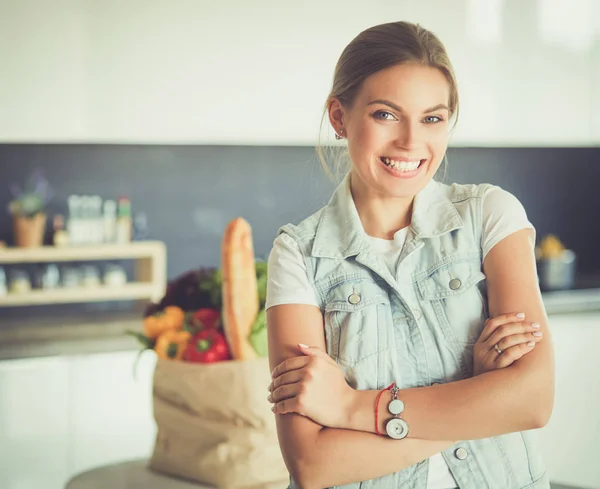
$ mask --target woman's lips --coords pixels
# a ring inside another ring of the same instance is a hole
[[[426,159],[416,160],[410,160],[406,158],[402,159],[406,162],[413,161],[419,161],[419,166],[414,170],[406,170],[404,171],[398,168],[395,168],[385,163],[383,159],[387,157],[381,157],[379,160],[388,173],[392,175],[397,178],[401,178],[405,179],[412,178],[418,175],[425,166]],[[403,161],[401,160],[393,160],[396,161]]]

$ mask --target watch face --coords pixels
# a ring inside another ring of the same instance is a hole
[[[404,410],[404,406],[405,408],[403,401],[397,399],[392,401],[391,401],[388,407],[389,412],[394,415],[399,414],[401,414]]]
[[[386,425],[386,431],[389,436],[394,439],[402,439],[406,437],[408,433],[408,427],[407,423],[403,420],[398,418],[391,419]]]

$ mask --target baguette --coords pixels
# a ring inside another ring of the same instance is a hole
[[[233,359],[238,360],[248,360],[257,358],[257,354],[249,342],[251,330],[259,310],[259,302],[252,232],[249,223],[242,218],[236,218],[228,224],[225,230],[222,243],[222,308],[223,328]]]

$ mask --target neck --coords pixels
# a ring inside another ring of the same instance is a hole
[[[408,226],[411,222],[414,197],[389,197],[378,194],[360,184],[360,179],[351,175],[350,186],[353,199],[358,213],[364,229],[367,235],[378,238],[385,239],[393,239],[394,235],[398,230]]]

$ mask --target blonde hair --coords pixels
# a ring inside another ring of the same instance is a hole
[[[317,155],[327,174],[334,179],[339,177],[340,170],[349,160],[347,148],[329,147],[326,152],[319,142],[325,116],[332,99],[337,98],[344,107],[351,108],[366,79],[377,72],[396,65],[408,63],[415,63],[440,70],[448,82],[450,90],[449,110],[451,118],[457,120],[459,107],[457,84],[453,68],[442,42],[430,31],[417,24],[402,21],[377,25],[363,31],[348,44],[342,53],[335,68],[332,88],[326,102],[320,125],[319,139],[316,149]],[[325,152],[330,154],[329,159],[333,160],[337,176],[333,174],[328,164]]]

